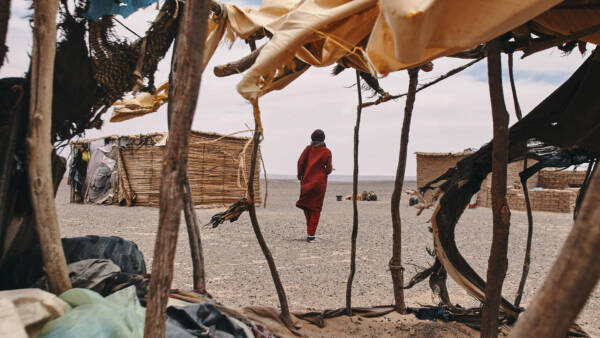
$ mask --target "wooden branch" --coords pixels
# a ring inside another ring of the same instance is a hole
[[[68,274],[66,262],[62,246],[54,198],[52,182],[51,157],[52,149],[51,142],[52,99],[53,93],[54,65],[56,46],[56,15],[58,7],[58,0],[34,1],[33,48],[31,60],[31,83],[29,121],[29,128],[26,142],[28,155],[28,169],[31,200],[35,218],[45,270],[51,291],[57,295],[71,288],[71,284]]]
[[[286,294],[278,273],[273,257],[269,249],[263,236],[258,222],[254,200],[254,178],[257,165],[258,150],[261,136],[260,127],[257,119],[255,122],[255,129],[253,137],[253,145],[247,191],[248,193],[248,210],[253,229],[260,247],[267,261],[271,275],[275,285],[279,300],[281,309],[281,318],[284,324],[291,330],[295,327],[290,315]],[[256,116],[258,107],[257,102],[254,107]]]
[[[5,0],[0,2],[0,67],[2,67],[8,47],[5,45],[8,28],[8,24],[10,16],[10,12],[11,0]]]
[[[598,159],[594,159],[588,163],[588,167],[586,171],[586,175],[583,183],[578,193],[574,210],[573,215],[573,219],[576,220],[582,202],[584,198],[592,176],[595,171],[596,171],[599,164]]]
[[[527,213],[528,229],[525,254],[521,278],[519,284],[515,297],[514,306],[518,308],[520,304],[529,270],[532,243],[533,221],[532,211],[527,182],[528,177],[521,177],[521,182],[524,194],[525,204]],[[513,53],[508,53],[508,61],[509,75],[514,106],[516,116],[519,121],[522,119],[522,114],[516,90],[514,75]],[[525,157],[523,161],[523,169],[524,171],[528,168],[527,158]]]
[[[195,291],[203,294],[207,294],[206,286],[203,251],[201,241],[201,237],[199,229],[199,222],[195,210],[187,168],[186,167],[185,178],[185,182],[183,188],[184,212],[192,260],[193,274],[193,287]]]
[[[189,1],[185,4],[179,26],[172,59],[168,111],[170,119],[169,126],[169,138],[163,160],[160,195],[159,225],[154,250],[151,281],[149,289],[144,334],[145,338],[165,337],[166,305],[173,276],[173,268],[181,210],[184,204],[183,189],[186,179],[186,161],[189,133],[196,106],[203,68],[203,49],[195,47],[204,43],[207,28],[208,4],[203,1]]]
[[[566,36],[552,37],[545,37],[533,40],[528,45],[522,46],[515,46],[515,50],[523,50],[524,53],[521,58],[524,58],[533,54],[544,50],[550,48],[557,46],[570,41],[577,40],[586,36],[596,33],[600,31],[600,24],[598,24],[587,28],[573,33]]]
[[[510,223],[510,211],[506,200],[508,149],[508,114],[505,106],[502,86],[501,59],[500,55],[503,42],[499,39],[491,41],[488,45],[488,78],[494,129],[493,135],[492,166],[492,183],[491,188],[493,220],[493,235],[487,273],[487,280],[485,290],[485,298],[482,315],[481,337],[497,337],[498,331],[498,310],[500,303],[502,286],[506,273],[507,261],[508,238]]]
[[[527,184],[527,178],[521,178],[521,182],[524,193],[527,215],[528,225],[528,229],[526,243],[526,247],[522,272],[521,278],[519,284],[518,289],[515,296],[514,306],[518,308],[520,304],[522,298],[523,292],[528,275],[530,265],[531,257],[532,240],[533,230],[533,220],[531,204]],[[527,169],[527,158],[523,159],[524,165],[524,170]]]
[[[522,120],[522,113],[519,102],[516,90],[515,80],[514,79],[514,70],[513,53],[508,53],[508,59],[509,77],[510,81],[514,107],[516,116],[518,120]]]
[[[358,171],[359,173],[358,159],[359,133],[362,109],[362,98],[360,78],[360,74],[358,70],[356,70],[356,82],[358,101],[356,122],[354,130],[353,174],[353,190],[352,194],[353,210],[353,222],[351,240],[351,259],[350,272],[347,283],[346,298],[346,311],[347,315],[351,316],[353,315],[351,302],[352,286],[356,268],[356,245],[358,230],[358,210],[357,203],[358,187],[357,189],[358,181]]]
[[[483,57],[479,58],[459,67],[453,69],[434,80],[419,86],[415,91],[418,92],[427,88],[433,85],[454,75],[459,73],[473,65],[483,59]],[[408,95],[408,92],[403,94],[391,95],[383,96],[378,99],[374,101],[363,103],[362,106],[363,108],[371,106],[380,104],[388,101],[397,99]]]
[[[571,231],[557,259],[544,282],[526,311],[517,322],[515,326],[511,331],[510,337],[566,337],[569,328],[581,310],[600,279],[600,266],[597,255],[600,250],[600,227],[598,223],[600,215],[600,174],[597,170],[592,178],[579,214]]]
[[[392,257],[389,262],[390,271],[393,283],[395,306],[395,310],[400,313],[406,313],[406,306],[404,301],[403,284],[403,270],[401,256],[401,224],[400,203],[405,173],[411,120],[417,88],[419,68],[408,69],[409,78],[408,95],[405,105],[404,117],[401,134],[399,155],[393,193],[391,199],[391,212],[393,231],[393,240],[392,244],[393,252]]]
[[[14,170],[14,162],[15,151],[18,141],[20,131],[22,131],[22,123],[23,115],[21,111],[23,105],[24,89],[22,85],[14,85],[11,89],[12,94],[15,98],[14,103],[8,114],[9,120],[7,124],[8,135],[4,141],[4,155],[1,160],[0,175],[0,238],[6,238],[5,235],[10,223],[9,215],[11,214],[10,210],[15,202],[13,197],[8,194],[11,183]],[[2,260],[6,243],[3,239],[0,243],[0,265],[2,264]]]
[[[224,65],[215,66],[213,70],[215,76],[219,77],[223,77],[241,73],[245,71],[251,67],[260,53],[264,45],[253,51],[248,55],[236,61],[231,62]]]

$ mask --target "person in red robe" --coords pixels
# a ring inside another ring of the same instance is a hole
[[[311,134],[311,144],[306,147],[302,153],[298,161],[297,177],[301,184],[301,190],[300,197],[296,204],[297,207],[303,210],[306,218],[307,226],[307,241],[312,243],[316,239],[315,235],[327,187],[327,177],[332,171],[332,156],[331,152],[324,143],[325,135],[322,130],[318,129]]]

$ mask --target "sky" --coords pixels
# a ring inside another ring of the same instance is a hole
[[[353,134],[356,117],[357,94],[355,84],[355,72],[349,69],[334,77],[330,74],[333,66],[321,68],[312,67],[299,78],[281,91],[271,92],[260,99],[264,132],[264,140],[261,146],[268,174],[295,175],[297,158],[309,142],[312,131],[318,128],[325,130],[327,146],[332,150],[335,175],[351,175],[353,168]],[[416,160],[413,152],[455,152],[470,148],[478,148],[492,138],[492,121],[488,90],[486,61],[483,60],[467,70],[418,93],[416,98],[411,125],[406,176],[416,176]],[[194,130],[227,134],[247,129],[247,125],[253,126],[252,107],[237,93],[235,86],[241,79],[241,74],[218,79],[211,73],[214,66],[239,59],[251,52],[244,42],[237,42],[230,46],[222,43],[204,72],[197,107],[192,126]],[[360,175],[374,175],[393,176],[396,170],[404,108],[404,98],[364,109],[360,126],[359,165]],[[568,56],[555,48],[521,59],[521,53],[515,53],[515,66],[516,86],[523,113],[527,113],[567,79],[584,60],[586,56],[575,51]],[[32,42],[29,18],[31,14],[28,1],[12,1],[11,15],[7,40],[9,48],[8,57],[0,71],[0,77],[22,76],[28,68]],[[104,124],[101,130],[88,130],[83,138],[167,131],[166,112],[167,108],[165,104],[158,112],[124,122],[110,123],[111,109],[104,116]],[[156,6],[150,6],[121,21],[141,36],[157,13]],[[469,61],[449,58],[434,60],[433,72],[419,72],[419,83],[425,83]],[[405,93],[408,86],[408,77],[405,71],[395,72],[380,80],[381,87],[392,94]],[[511,125],[516,122],[508,77],[506,55],[503,59],[505,100],[509,112]],[[155,83],[160,84],[168,78],[171,50],[159,65]],[[231,3],[247,7],[258,7],[257,2],[231,1]],[[119,27],[118,34],[131,39],[136,37]],[[368,100],[370,93],[364,92],[362,100]]]

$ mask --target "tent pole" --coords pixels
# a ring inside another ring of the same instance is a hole
[[[258,151],[261,135],[261,129],[258,120],[255,119],[255,129],[252,142],[253,144],[247,190],[248,198],[248,211],[253,229],[260,247],[267,262],[279,299],[281,310],[281,318],[283,322],[289,329],[293,329],[294,325],[290,315],[286,294],[280,278],[272,255],[263,236],[258,222],[254,200],[254,183],[255,173],[257,169],[257,163]],[[257,116],[258,104],[254,102],[255,116]]]
[[[207,27],[208,5],[205,1],[189,1],[184,6],[182,16],[179,20],[178,34],[175,43],[171,68],[171,77],[169,94],[168,113],[170,117],[169,128],[170,132],[164,155],[160,191],[159,225],[154,250],[151,281],[149,289],[144,335],[146,338],[165,337],[166,305],[173,276],[173,268],[181,210],[184,204],[183,192],[186,180],[187,154],[190,129],[196,107],[203,68],[203,49],[195,47],[204,43]]]
[[[352,316],[352,312],[351,299],[353,278],[354,278],[356,267],[356,244],[358,232],[358,212],[357,201],[358,170],[359,172],[358,163],[359,131],[362,111],[362,98],[360,76],[359,71],[356,69],[356,81],[358,101],[356,122],[354,130],[354,140],[353,163],[353,190],[352,194],[353,210],[353,222],[351,238],[351,259],[350,272],[347,283],[346,298],[346,311],[347,315]]]
[[[528,224],[528,229],[526,243],[526,248],[522,270],[522,274],[516,294],[514,304],[517,309],[519,307],[522,297],[529,270],[531,249],[532,245],[533,219],[531,205],[527,183],[527,178],[521,178],[521,182],[524,194]],[[514,77],[513,56],[512,52],[508,54],[508,60],[509,76],[515,112],[516,115],[519,122],[522,118],[522,114],[517,94]],[[527,157],[525,156],[523,160],[523,170],[527,170],[528,164]]]
[[[391,200],[391,209],[393,232],[393,255],[389,262],[390,271],[393,283],[395,306],[395,310],[400,313],[405,313],[406,307],[404,299],[403,284],[403,270],[401,256],[401,224],[400,203],[405,173],[407,156],[407,151],[412,113],[417,89],[419,68],[408,69],[409,79],[409,83],[408,94],[405,105],[404,117],[401,134],[399,157],[398,162],[393,192]]]
[[[193,287],[195,291],[203,294],[207,293],[206,287],[204,263],[204,259],[198,220],[194,207],[193,197],[189,180],[189,174],[186,166],[185,173],[185,180],[183,188],[184,208],[184,214],[188,235],[192,260],[193,274]]]
[[[600,216],[600,172],[596,171],[592,178],[578,216],[570,233],[557,259],[540,289],[536,294],[529,307],[517,322],[509,337],[565,337],[571,325],[583,307],[600,278],[600,265],[597,260],[597,254],[600,250],[600,228],[599,224]]]
[[[488,65],[488,79],[493,121],[492,182],[491,188],[493,220],[493,238],[488,262],[487,279],[485,290],[485,300],[483,306],[482,316],[481,337],[497,337],[498,331],[498,315],[502,286],[507,271],[507,259],[508,239],[510,223],[510,212],[506,198],[507,182],[508,142],[508,114],[505,106],[502,85],[501,62],[501,50],[503,46],[502,40],[497,39],[489,42],[487,51]]]
[[[8,24],[10,16],[10,12],[11,0],[5,0],[0,3],[0,67],[2,67],[5,57],[5,55],[8,49],[5,45],[8,28]]]
[[[57,294],[61,293],[71,288],[71,283],[68,275],[66,262],[60,236],[59,225],[55,207],[51,161],[52,146],[51,141],[52,100],[53,92],[54,65],[56,46],[56,15],[58,7],[58,0],[34,1],[33,50],[31,60],[31,86],[28,136],[26,142],[28,157],[28,169],[31,200],[44,263],[44,269],[47,274],[51,291]]]

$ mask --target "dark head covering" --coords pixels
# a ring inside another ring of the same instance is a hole
[[[319,129],[316,129],[311,135],[311,140],[313,141],[324,142],[325,138],[325,134],[323,130]]]

